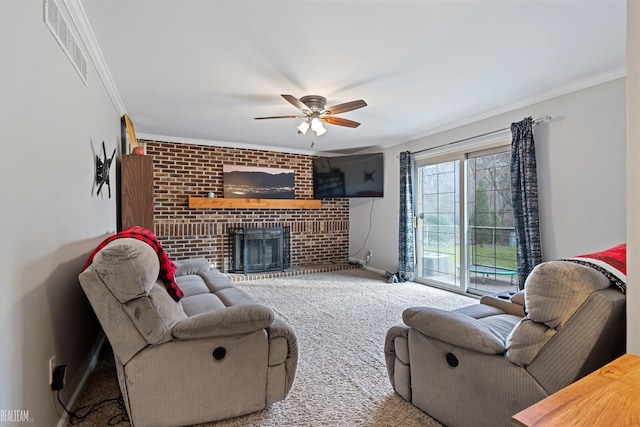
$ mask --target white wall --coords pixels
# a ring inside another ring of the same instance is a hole
[[[627,195],[628,199],[627,214],[628,239],[627,252],[627,259],[631,261],[637,260],[640,254],[640,199],[640,138],[640,84],[640,1],[627,1],[627,114],[629,118],[627,126],[627,166],[628,170],[627,179]],[[628,262],[627,277],[628,281],[627,306],[627,349],[629,353],[640,354],[640,309],[640,289],[638,285],[640,278],[640,267],[637,262]]]
[[[97,323],[76,279],[88,254],[106,234],[114,232],[116,227],[115,191],[111,199],[105,196],[96,197],[94,188],[95,155],[104,140],[110,154],[120,141],[120,121],[119,116],[94,68],[90,65],[88,87],[83,83],[44,22],[42,0],[1,0],[0,5],[0,140],[2,144],[2,164],[0,168],[0,199],[2,203],[2,238],[0,262],[2,297],[0,301],[0,410],[27,410],[35,426],[54,426],[59,419],[48,383],[48,358],[55,353],[58,363],[68,365],[67,385],[62,395],[67,402],[86,369],[91,348],[98,333]],[[113,169],[111,176],[114,191],[115,173]]]
[[[554,117],[554,121],[536,126],[534,132],[538,168],[541,239],[545,261],[603,249],[626,241],[626,97],[625,78],[612,81],[555,98],[508,113],[414,141],[385,149],[385,196],[381,199],[375,199],[371,235],[362,252],[354,257],[361,259],[368,248],[374,251],[370,267],[393,272],[397,271],[399,153],[406,150],[414,151],[501,129],[528,116],[535,118],[547,115]],[[356,251],[363,245],[369,225],[371,199],[350,201],[350,254]]]

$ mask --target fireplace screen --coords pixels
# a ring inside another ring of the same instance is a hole
[[[228,272],[245,274],[250,273],[270,271],[282,271],[290,266],[290,227],[265,227],[263,228],[235,228],[229,229],[229,268]]]

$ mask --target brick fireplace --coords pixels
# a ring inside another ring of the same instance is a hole
[[[312,156],[308,155],[157,141],[146,141],[148,154],[154,157],[154,212],[155,232],[167,253],[174,259],[183,259],[191,257],[205,257],[226,273],[229,269],[229,245],[228,236],[231,229],[258,227],[288,227],[290,231],[290,263],[292,267],[320,264],[344,263],[348,260],[349,238],[349,201],[342,198],[323,200],[321,209],[189,209],[188,204],[189,196],[205,197],[211,191],[221,198],[223,191],[223,164],[229,164],[294,169],[296,199],[311,199],[313,195],[312,170]]]

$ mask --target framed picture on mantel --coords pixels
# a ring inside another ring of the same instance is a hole
[[[295,177],[294,170],[286,169],[234,165],[223,165],[223,189],[225,198],[279,199],[295,199]]]

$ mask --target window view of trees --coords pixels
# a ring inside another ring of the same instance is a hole
[[[465,199],[469,234],[462,240],[468,242],[467,251],[470,266],[466,266],[472,286],[488,277],[494,280],[504,280],[508,282],[514,277],[509,275],[509,270],[516,270],[516,252],[510,181],[510,150],[475,156],[470,155],[467,160],[467,192]],[[422,276],[460,286],[460,237],[461,230],[460,193],[462,189],[460,182],[460,168],[463,162],[458,160],[420,166],[418,177],[421,189],[418,210],[421,220]],[[480,273],[493,268],[494,274]],[[495,274],[496,268],[507,274]]]
[[[499,153],[469,158],[468,163],[468,197],[467,208],[469,213],[470,249],[469,259],[471,264],[478,265],[485,265],[516,270],[516,255],[514,222],[511,196],[510,173],[510,152],[506,151]]]

